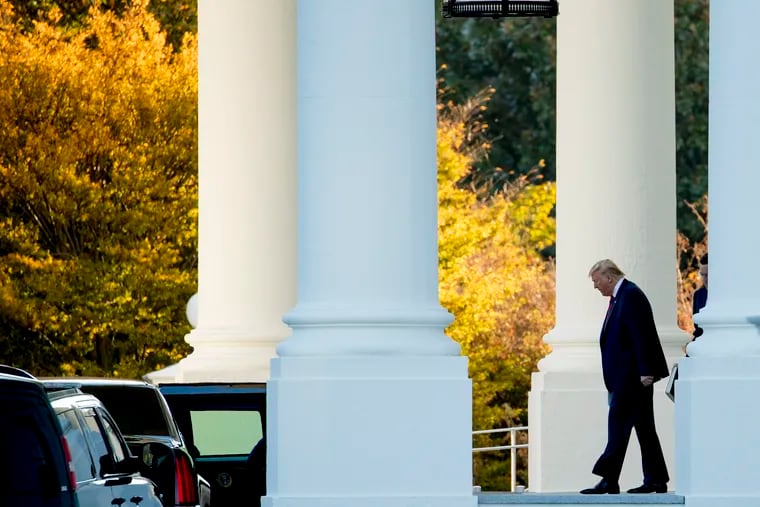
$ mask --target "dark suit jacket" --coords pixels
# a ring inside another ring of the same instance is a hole
[[[696,290],[693,295],[693,314],[697,313],[706,305],[707,297],[707,288],[703,286]]]
[[[706,305],[707,297],[707,288],[703,286],[695,291],[693,295],[693,314],[697,313]],[[696,338],[703,334],[703,329],[696,325],[693,333],[693,337]]]
[[[621,393],[641,386],[640,376],[653,376],[657,381],[668,376],[669,371],[657,331],[651,306],[646,296],[640,288],[631,281],[624,279],[619,289],[606,324],[602,329],[600,340],[604,381],[608,391],[614,393]]]

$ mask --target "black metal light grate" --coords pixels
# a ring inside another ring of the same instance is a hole
[[[442,17],[489,17],[493,18],[510,17],[556,17],[559,13],[558,0],[442,0]]]

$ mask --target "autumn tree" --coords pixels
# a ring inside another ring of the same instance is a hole
[[[476,163],[468,179],[485,195],[500,190],[505,184],[537,169],[548,181],[556,178],[555,148],[556,56],[556,19],[531,18],[477,19],[441,18],[439,13],[436,29],[437,60],[447,84],[446,98],[460,103],[486,89],[493,89],[493,99],[484,115],[493,145],[487,157]],[[697,202],[707,191],[707,144],[709,0],[674,0],[675,30],[676,156],[677,190],[677,221],[679,230],[693,241],[702,241],[704,231],[686,203]],[[539,165],[541,158],[546,164]]]
[[[706,214],[697,213],[693,205],[704,199],[708,191],[708,124],[709,40],[709,0],[674,0],[675,24],[675,74],[676,106],[676,132],[677,214],[679,231],[693,243],[704,243],[706,239]]]
[[[702,226],[703,232],[701,239],[697,241],[692,240],[680,231],[677,236],[677,251],[678,255],[677,264],[677,285],[678,289],[677,298],[677,314],[678,326],[689,333],[693,333],[694,329],[693,314],[693,292],[700,287],[702,282],[699,276],[700,259],[708,252],[707,243],[708,239],[707,212],[708,207],[707,196],[704,197],[695,203],[684,202],[685,206],[692,211],[697,222]]]
[[[136,1],[120,15],[92,8],[78,31],[61,25],[61,10],[52,9],[29,30],[7,0],[0,0],[0,307],[0,361],[26,368],[37,374],[77,374],[137,376],[177,361],[189,351],[182,337],[190,330],[184,316],[185,302],[194,291],[197,243],[197,48],[194,36],[185,36],[180,51],[174,52],[148,9],[148,0]]]
[[[78,29],[87,23],[91,9],[114,13],[121,16],[133,5],[138,4],[143,0],[9,0],[10,4],[14,7],[25,30],[33,30],[35,22],[49,19],[52,11],[56,13],[57,23],[59,27],[70,29]],[[150,0],[148,4],[149,11],[159,22],[168,40],[176,50],[181,48],[183,38],[186,33],[197,34],[197,0]]]
[[[551,183],[535,183],[524,177],[486,201],[479,200],[473,189],[462,184],[475,159],[489,147],[472,141],[472,132],[479,129],[478,120],[483,104],[476,99],[459,107],[450,102],[441,106],[439,114],[438,148],[440,294],[442,304],[455,315],[455,320],[446,332],[462,346],[463,353],[469,357],[469,370],[473,383],[473,425],[476,430],[527,424],[527,395],[530,388],[531,373],[536,370],[537,361],[548,352],[542,336],[552,327],[554,315],[554,287],[553,266],[538,253],[554,242],[555,223],[551,215],[555,200],[555,185]],[[508,486],[508,453],[475,455],[476,483],[491,489],[503,489]],[[497,435],[494,440],[484,436],[491,446],[503,441],[505,435]],[[524,483],[527,478],[524,463],[520,467]]]
[[[510,18],[499,20],[483,19],[443,18],[439,16],[436,27],[437,39],[437,60],[447,84],[444,98],[461,104],[485,89],[494,89],[488,109],[483,112],[483,121],[489,126],[489,134],[493,142],[486,156],[474,163],[474,170],[468,177],[476,187],[489,193],[500,190],[504,185],[536,168],[539,159],[546,161],[539,169],[547,181],[555,178],[555,146],[556,20],[540,18]]]

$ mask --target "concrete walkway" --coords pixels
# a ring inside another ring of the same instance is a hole
[[[578,493],[520,493],[482,492],[478,495],[478,505],[507,506],[513,507],[525,505],[533,507],[571,505],[575,507],[587,507],[603,505],[628,506],[685,504],[684,497],[673,493],[655,494],[631,494],[603,495],[582,495]]]

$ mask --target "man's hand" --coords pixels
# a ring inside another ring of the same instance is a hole
[[[647,387],[653,384],[654,382],[654,377],[652,376],[641,376],[640,379],[643,386]]]

